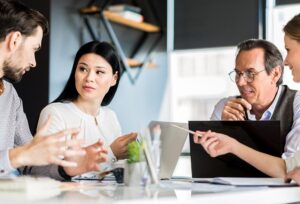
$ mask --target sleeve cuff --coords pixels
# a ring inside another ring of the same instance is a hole
[[[62,166],[58,166],[58,171],[61,177],[65,179],[65,181],[71,181],[71,179],[72,177],[67,174]]]
[[[287,173],[288,172],[299,166],[300,166],[300,151],[297,152],[292,156],[285,159],[286,169]]]
[[[117,158],[116,157],[111,149],[111,147],[108,147],[108,156],[107,154],[108,158],[108,162],[113,165],[117,160]]]
[[[1,151],[0,152],[0,177],[9,175],[12,172],[18,170],[14,168],[11,165],[9,158],[9,149]]]

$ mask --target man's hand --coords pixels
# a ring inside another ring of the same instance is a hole
[[[79,128],[71,129],[67,129],[54,134],[49,135],[45,135],[49,126],[51,122],[51,117],[49,117],[44,126],[37,133],[31,142],[25,145],[9,150],[9,157],[12,167],[17,168],[22,166],[31,165],[39,166],[42,165],[54,164],[62,166],[77,166],[77,163],[72,161],[63,160],[62,157],[79,156],[83,156],[86,152],[80,148],[82,141],[75,139],[80,130]],[[67,135],[71,135],[74,139],[70,140],[65,139]]]
[[[127,145],[132,141],[136,140],[137,136],[137,133],[132,133],[122,136],[119,137],[115,140],[113,142],[110,146],[113,152],[117,159],[123,159],[127,158]]]
[[[103,148],[103,143],[100,139],[99,141],[91,145],[84,148],[85,152],[86,152],[85,156],[81,157],[66,157],[65,159],[76,162],[78,164],[77,167],[64,167],[64,171],[70,176],[74,176],[82,174],[87,172],[94,171],[99,171],[100,169],[99,164],[106,161],[107,159],[107,150]]]
[[[246,112],[246,110],[251,110],[251,104],[244,99],[242,98],[235,98],[231,100],[229,100],[225,105],[222,114],[221,119],[224,120],[245,120]]]

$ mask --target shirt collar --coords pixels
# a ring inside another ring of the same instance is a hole
[[[280,85],[276,94],[275,98],[272,103],[270,107],[264,112],[260,120],[270,120],[274,112],[277,102],[278,102],[282,87],[281,85]],[[251,114],[249,110],[247,110],[247,112],[249,120],[256,120],[256,118],[254,114]]]

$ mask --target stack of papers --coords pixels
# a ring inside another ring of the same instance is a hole
[[[26,176],[21,176],[23,177],[4,178],[0,178],[0,196],[3,197],[3,196],[8,197],[15,197],[16,195],[21,199],[42,199],[52,197],[60,194],[61,190],[60,191],[61,182],[48,178],[38,178]]]
[[[112,5],[108,7],[108,10],[120,16],[129,20],[131,20],[137,22],[143,22],[144,18],[142,14],[141,16],[141,8],[135,6],[124,4],[118,4],[116,5]]]
[[[137,13],[141,13],[141,8],[131,5],[125,4],[114,4],[116,5],[112,5],[108,6],[108,10],[112,12],[118,12],[127,11],[131,11]]]

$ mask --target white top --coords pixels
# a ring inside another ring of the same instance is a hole
[[[50,114],[53,119],[48,130],[47,134],[55,133],[61,130],[68,128],[76,128],[80,127],[81,131],[77,138],[84,139],[86,145],[90,145],[96,142],[100,139],[104,142],[104,146],[108,149],[108,161],[100,164],[101,171],[110,170],[113,163],[116,159],[110,147],[110,145],[117,137],[121,136],[121,128],[118,120],[116,115],[114,111],[107,107],[101,107],[99,112],[96,117],[92,116],[81,111],[75,104],[71,102],[67,102],[63,103],[57,102],[59,103],[52,103],[46,106],[42,111],[38,122],[37,132],[45,122]],[[98,125],[96,123],[95,118],[96,118]]]
[[[293,123],[292,127],[290,131],[286,137],[286,141],[284,151],[283,155],[282,153],[282,158],[285,159],[294,155],[295,153],[296,152],[300,150],[300,92],[298,91],[297,90],[293,103],[293,113],[294,111],[293,119]],[[221,120],[221,118],[222,112],[227,101],[235,97],[233,96],[230,97],[221,99],[216,105],[212,114],[211,119],[212,120]],[[280,94],[277,94],[274,100],[271,105],[263,114],[261,119],[259,120],[270,120],[274,111],[276,105],[278,101],[279,95]],[[249,120],[255,120],[255,116],[248,111],[247,113],[248,115]],[[279,88],[278,93],[281,93],[280,92],[282,87],[280,85]],[[300,159],[299,157],[299,161],[300,163]]]
[[[286,169],[287,173],[288,172],[299,166],[300,166],[300,151],[297,151],[293,156],[285,159]]]

